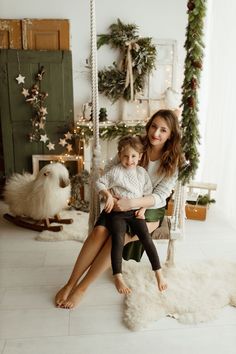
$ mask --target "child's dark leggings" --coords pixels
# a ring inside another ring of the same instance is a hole
[[[133,235],[137,235],[145,250],[151,263],[153,271],[160,269],[161,267],[159,259],[156,248],[150,235],[145,220],[143,219],[136,218],[134,210],[124,212],[112,212],[107,215],[109,222],[109,229],[111,233],[112,237],[112,242],[111,259],[113,274],[122,273],[122,254],[124,245],[124,241],[125,235],[127,231],[127,225],[129,225],[133,234]]]

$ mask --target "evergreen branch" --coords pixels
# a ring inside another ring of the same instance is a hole
[[[206,0],[188,0],[188,25],[186,31],[186,40],[184,46],[186,50],[184,77],[184,81],[182,87],[182,104],[183,108],[181,125],[182,129],[182,148],[188,164],[179,172],[179,177],[185,185],[187,183],[194,177],[198,167],[199,159],[198,146],[200,142],[198,111],[198,89],[200,86],[200,79],[202,67],[204,43],[203,42],[203,36],[204,20],[206,12]]]

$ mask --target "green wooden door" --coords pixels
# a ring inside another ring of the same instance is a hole
[[[60,138],[63,138],[69,127],[73,122],[73,96],[72,73],[72,60],[70,51],[39,51],[17,50],[0,50],[0,100],[3,155],[4,159],[5,175],[8,176],[14,172],[18,172],[27,171],[32,172],[32,154],[60,154],[65,152],[65,148],[58,144]],[[34,78],[42,65],[46,71],[42,81],[40,81],[40,90],[49,93],[45,103],[47,110],[46,123],[45,128],[50,141],[55,144],[55,150],[49,151],[43,142],[30,142],[28,137],[31,130],[32,107],[26,103],[25,98],[22,94],[22,85],[19,85],[15,78],[21,73],[25,78],[24,88],[31,88],[35,82]]]

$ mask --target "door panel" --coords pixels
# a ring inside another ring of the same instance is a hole
[[[21,22],[20,20],[12,19],[14,20],[8,19],[0,19],[0,49],[22,49],[22,42],[21,37],[22,39],[21,30]]]
[[[73,98],[72,75],[72,60],[70,51],[40,51],[6,50],[0,50],[0,98],[3,150],[5,170],[6,176],[13,172],[32,171],[32,154],[60,154],[66,150],[58,144],[60,138],[64,138],[64,133],[68,131],[68,127],[73,124]],[[24,96],[22,94],[22,84],[19,85],[16,80],[19,73],[19,63],[21,73],[25,78],[24,88],[30,88],[35,82],[34,78],[41,66],[44,66],[46,71],[43,80],[39,82],[41,91],[49,92],[45,103],[48,113],[46,117],[46,131],[51,142],[56,144],[54,150],[49,151],[44,143],[40,142],[30,142],[28,136],[31,130],[32,107],[26,103]]]
[[[22,20],[23,40],[23,49],[42,50],[69,50],[69,21],[65,20],[29,19]]]

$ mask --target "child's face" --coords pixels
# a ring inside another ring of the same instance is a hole
[[[151,145],[163,147],[166,141],[170,138],[171,134],[171,131],[164,119],[161,117],[157,116],[152,122],[152,123],[148,131],[148,137],[151,144]]]
[[[142,154],[141,154],[135,150],[130,146],[125,146],[121,151],[119,154],[120,161],[123,167],[128,169],[135,168],[138,164],[138,163],[141,158]]]

